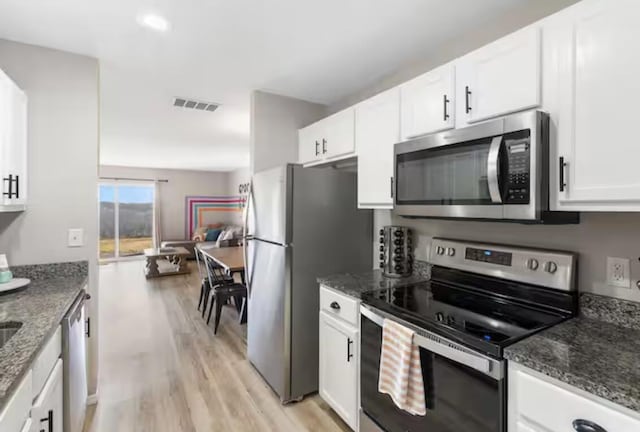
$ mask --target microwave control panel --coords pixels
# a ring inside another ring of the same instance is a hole
[[[512,139],[506,136],[505,145],[507,154],[508,168],[507,179],[505,189],[505,204],[529,204],[530,198],[530,140],[528,136],[526,138]]]

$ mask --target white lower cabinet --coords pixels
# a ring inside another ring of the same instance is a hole
[[[640,431],[640,415],[624,408],[575,388],[554,379],[547,377],[515,363],[509,362],[508,413],[508,432],[566,432],[570,431],[585,432],[633,432]]]
[[[343,419],[353,430],[357,429],[358,407],[358,380],[357,355],[359,348],[359,337],[358,330],[321,311],[320,316],[320,354],[319,381],[320,395]]]
[[[359,311],[359,300],[355,299],[322,286],[321,291],[321,302],[319,320],[319,394],[353,430],[358,431],[359,407],[359,372],[360,356],[359,315],[348,314],[340,315],[341,310],[350,311],[352,306]]]
[[[0,414],[0,432],[22,432],[23,428],[29,417],[29,411],[31,407],[32,400],[31,396],[32,386],[32,373],[30,369],[27,374],[8,401],[6,405]]]
[[[40,394],[34,403],[31,412],[32,422],[31,432],[38,432],[43,430],[47,432],[63,432],[63,362],[60,358],[56,363],[56,365],[47,380]]]

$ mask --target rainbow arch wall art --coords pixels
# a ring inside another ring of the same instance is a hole
[[[201,222],[205,220],[205,214],[212,212],[242,212],[243,207],[244,197],[238,196],[185,196],[185,220],[186,224],[185,229],[185,239],[191,239],[194,231],[199,227]]]

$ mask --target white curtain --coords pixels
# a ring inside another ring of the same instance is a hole
[[[154,238],[155,242],[154,247],[159,248],[162,240],[161,235],[161,182],[155,181],[154,204],[154,213],[153,211],[154,219],[153,224],[154,234]]]

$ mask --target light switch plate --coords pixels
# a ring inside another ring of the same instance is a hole
[[[84,246],[84,230],[80,228],[74,229],[68,229],[68,247],[80,247]]]

